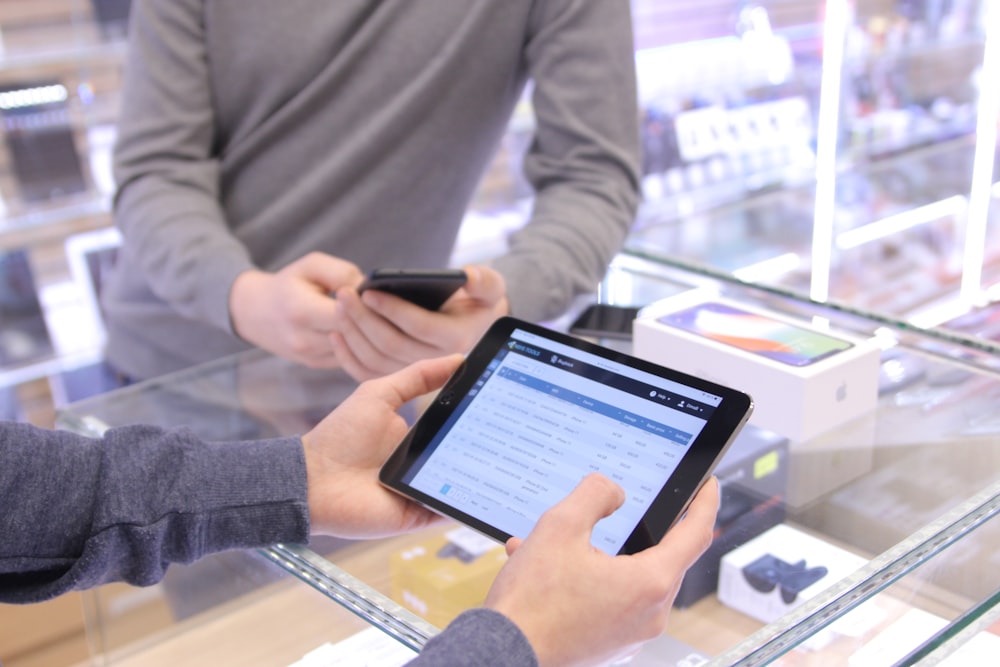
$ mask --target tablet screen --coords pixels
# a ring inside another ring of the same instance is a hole
[[[610,554],[637,550],[657,541],[681,512],[748,415],[750,403],[747,396],[534,325],[503,318],[469,356],[460,378],[448,385],[383,470],[383,482],[502,541],[510,536],[525,537],[545,510],[563,499],[588,472],[600,472],[624,488],[627,499],[622,507],[595,527],[592,543]]]

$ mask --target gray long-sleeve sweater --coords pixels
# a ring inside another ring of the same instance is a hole
[[[118,187],[114,216],[126,239],[119,268],[106,283],[104,299],[109,331],[108,357],[117,368],[134,377],[148,377],[247,348],[231,331],[227,298],[236,275],[254,267],[271,272],[314,250],[349,259],[366,271],[380,266],[437,267],[446,265],[468,203],[530,78],[536,130],[523,168],[536,193],[530,222],[510,239],[508,251],[494,262],[506,280],[513,315],[534,321],[555,318],[581,293],[593,291],[631,226],[638,198],[639,140],[631,19],[628,0],[284,0],[138,0],[133,3],[130,43],[115,159]]]
[[[155,427],[135,426],[112,429],[101,439],[88,439],[67,432],[43,430],[29,425],[0,422],[0,603],[28,603],[48,599],[71,590],[82,589],[117,580],[147,586],[160,580],[171,562],[187,562],[227,549],[261,547],[278,542],[306,542],[309,531],[305,464],[301,440],[294,438],[228,443],[205,443],[188,430],[166,431]],[[533,666],[538,663],[525,637],[510,620],[495,612],[482,609],[467,611],[430,642],[411,665],[425,667],[478,665]]]

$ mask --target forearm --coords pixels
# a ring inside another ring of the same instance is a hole
[[[0,602],[31,602],[113,581],[148,585],[160,580],[170,562],[190,562],[207,554],[228,549],[261,547],[278,542],[306,542],[309,532],[304,455],[298,438],[223,444],[204,443],[188,431],[169,431],[141,426],[112,429],[100,441],[19,424],[4,424],[0,437],[0,536]]]
[[[530,320],[550,319],[563,313],[576,295],[594,291],[612,258],[619,251],[635,217],[639,196],[640,156],[637,95],[631,22],[628,1],[579,3],[551,2],[540,4],[526,50],[534,86],[532,100],[537,129],[533,145],[525,161],[525,174],[537,192],[530,222],[511,237],[509,253],[494,264],[507,280],[512,314]]]
[[[588,195],[568,186],[560,191],[550,187],[536,199],[535,207],[530,223],[510,236],[508,252],[494,261],[491,266],[503,275],[507,288],[509,314],[531,321],[543,321],[553,319],[563,314],[576,296],[594,292],[612,260],[620,251],[634,218],[635,203],[624,201],[617,208],[602,201],[591,202]]]
[[[138,267],[154,293],[186,317],[211,322],[223,330],[229,330],[227,303],[230,285],[237,274],[253,266],[245,247],[231,233],[220,200],[220,165],[213,148],[217,142],[217,123],[212,98],[212,85],[205,35],[203,0],[178,0],[157,2],[143,0],[133,3],[129,42],[129,66],[126,71],[114,162],[116,183],[115,220],[126,238],[129,264]]]

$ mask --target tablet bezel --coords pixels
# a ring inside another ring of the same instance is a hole
[[[720,396],[722,400],[618,553],[635,553],[657,543],[683,513],[699,488],[711,475],[714,468],[750,416],[753,406],[752,398],[744,392],[674,370],[542,326],[505,316],[493,324],[411,428],[380,470],[379,480],[386,487],[427,507],[439,514],[456,520],[500,542],[506,542],[512,535],[412,487],[402,481],[427,448],[469,391],[516,329],[521,330],[692,388]]]

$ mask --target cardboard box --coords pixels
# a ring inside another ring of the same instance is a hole
[[[461,612],[482,604],[494,579],[507,559],[504,546],[466,527],[457,527],[442,535],[423,541],[392,555],[390,561],[391,590],[393,598],[400,604],[421,616],[439,628],[443,628]]]
[[[725,555],[721,562],[718,595],[720,602],[765,623],[769,623],[853,572],[867,563],[866,559],[783,524],[774,527],[749,542]]]
[[[49,648],[72,637],[77,638],[76,643],[79,654],[75,659],[83,659],[86,655],[86,642],[82,600],[80,592],[72,592],[58,598],[34,605],[0,605],[0,663],[26,658],[34,653],[40,653]]]
[[[688,571],[673,604],[680,608],[688,607],[716,590],[718,584],[720,563],[723,555],[784,521],[786,514],[785,494],[788,482],[789,456],[787,438],[748,425],[740,433],[717,467],[715,473],[720,485],[720,505],[715,528],[715,538],[707,550]]]
[[[755,407],[750,423],[795,440],[808,439],[873,410],[877,403],[880,348],[873,341],[830,334],[808,323],[777,315],[718,296],[708,289],[686,291],[645,308],[634,324],[634,354],[639,357],[745,391],[753,396]],[[693,311],[696,306],[702,309],[696,316]]]

